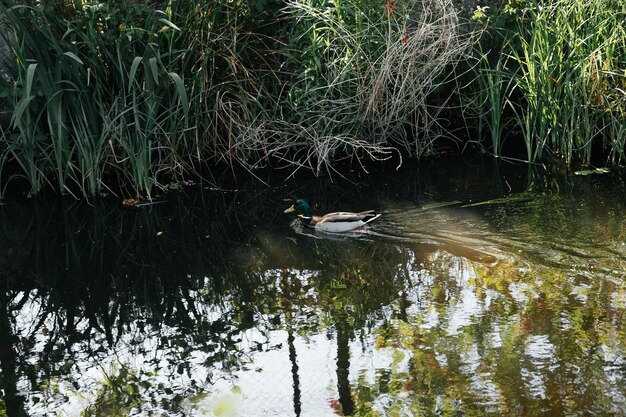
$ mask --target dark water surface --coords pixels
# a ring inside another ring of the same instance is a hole
[[[0,415],[65,416],[312,416],[352,415],[357,416],[626,415],[626,177],[623,170],[601,175],[564,175],[525,165],[436,161],[431,165],[358,176],[348,180],[303,179],[222,190],[197,185],[152,205],[128,208],[113,200],[87,204],[64,200],[8,199],[0,209],[0,390]],[[316,234],[298,228],[284,211],[290,194],[310,199],[316,212],[375,209],[384,213],[368,229],[344,236]]]

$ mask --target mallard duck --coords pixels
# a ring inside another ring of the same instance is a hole
[[[299,213],[300,220],[303,226],[327,232],[340,233],[354,230],[364,226],[381,215],[372,210],[357,213],[349,212],[335,212],[326,214],[322,216],[313,216],[309,205],[306,200],[299,199],[290,207],[284,211],[284,213],[297,212]]]

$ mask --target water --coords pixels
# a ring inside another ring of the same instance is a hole
[[[57,199],[10,199],[0,210],[0,368],[0,415],[65,416],[298,416],[537,415],[626,415],[626,178],[623,171],[600,175],[570,176],[524,165],[436,161],[432,164],[335,180],[302,178],[219,190],[199,184],[149,206],[124,208],[114,199],[87,204]],[[342,236],[303,231],[283,210],[291,204],[282,199],[293,195],[310,199],[316,211],[375,209],[383,213],[368,229]]]

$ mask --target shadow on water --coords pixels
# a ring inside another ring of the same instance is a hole
[[[100,201],[89,205],[67,201],[13,200],[0,207],[0,345],[1,389],[0,415],[41,415],[49,412],[94,415],[285,415],[306,416],[412,414],[572,415],[582,410],[599,414],[626,413],[625,349],[626,191],[623,174],[581,177],[552,174],[521,166],[481,162],[477,164],[440,163],[343,180],[303,179],[270,187],[252,185],[229,191],[195,188],[143,208],[120,208],[118,202]],[[283,212],[286,196],[308,197],[316,212],[375,209],[384,213],[370,227],[349,235],[320,234],[301,229]]]

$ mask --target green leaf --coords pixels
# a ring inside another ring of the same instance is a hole
[[[140,64],[144,57],[138,56],[136,57],[135,57],[131,65],[130,73],[129,78],[129,92],[130,90],[135,78],[137,70]]]
[[[158,20],[166,25],[176,30],[180,31],[180,28],[176,25],[170,21],[166,19],[162,18]]]
[[[149,63],[153,76],[153,78],[156,84],[159,85],[158,77],[157,62],[156,57],[155,59],[154,57],[149,59]]]
[[[74,53],[72,52],[65,52],[63,55],[67,56],[79,63],[79,64],[84,65],[83,61]]]
[[[35,72],[36,68],[38,64],[34,63],[35,64],[30,64],[27,69],[26,80],[26,97],[30,96]]]
[[[17,105],[15,110],[12,116],[10,123],[12,127],[16,127],[20,121],[22,115],[27,108],[29,104],[36,96],[27,96],[22,99]]]
[[[173,80],[182,103],[185,116],[186,119],[188,115],[189,105],[188,98],[186,90],[184,86],[184,82],[178,74],[173,72],[167,73]]]

